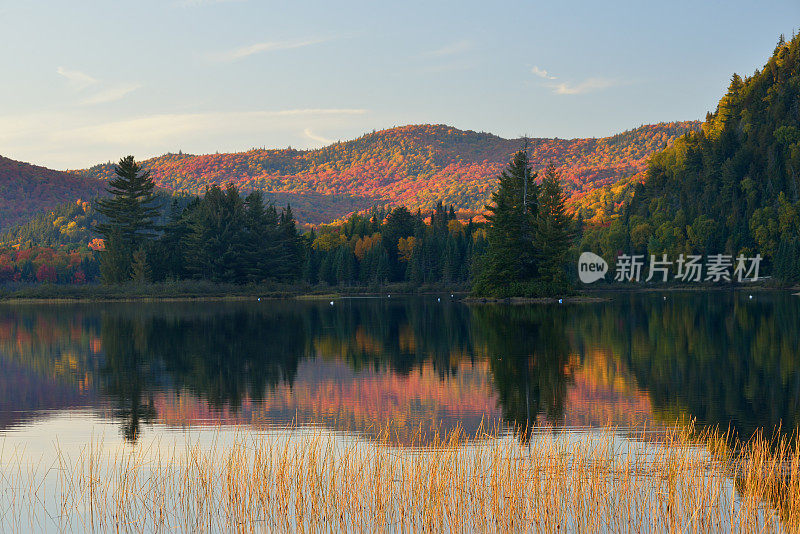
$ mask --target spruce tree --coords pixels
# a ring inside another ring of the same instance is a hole
[[[105,238],[105,248],[100,254],[100,273],[103,281],[108,284],[117,284],[126,282],[131,279],[131,254],[123,245],[119,229],[112,228]]]
[[[302,245],[296,227],[296,223],[292,211],[291,206],[287,204],[287,206],[282,212],[279,221],[278,228],[281,241],[283,245],[282,268],[283,278],[287,280],[295,280],[300,276],[303,262],[303,256]]]
[[[534,235],[534,243],[538,256],[538,278],[550,292],[558,292],[566,289],[567,283],[564,267],[565,257],[571,243],[573,221],[567,213],[565,208],[566,198],[560,186],[560,180],[554,165],[550,164],[547,168],[539,189],[539,202]]]
[[[489,225],[487,229],[488,248],[482,260],[473,290],[474,294],[490,296],[510,296],[513,284],[523,283],[531,280],[536,272],[536,254],[533,242],[533,231],[538,211],[538,187],[535,183],[536,173],[531,171],[528,155],[525,151],[519,151],[513,157],[509,165],[499,177],[499,189],[492,194],[492,205],[486,206]]]
[[[152,276],[150,268],[148,264],[146,252],[142,246],[132,255],[131,277],[134,282],[138,284],[144,284],[149,282],[152,280]]]
[[[106,244],[106,252],[101,255],[101,263],[114,263],[102,270],[104,281],[111,283],[127,281],[126,273],[130,273],[132,258],[134,252],[154,239],[156,227],[155,220],[159,210],[155,207],[154,184],[149,171],[142,171],[140,165],[136,163],[133,156],[125,156],[115,168],[116,178],[112,179],[107,190],[113,196],[97,201],[96,210],[107,219],[97,227],[98,233],[103,237]]]

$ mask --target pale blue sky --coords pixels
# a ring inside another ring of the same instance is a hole
[[[800,25],[800,3],[796,0],[765,1],[497,2],[270,2],[254,0],[150,0],[126,1],[0,0],[0,58],[3,74],[0,86],[0,155],[57,168],[79,168],[132,153],[139,159],[178,149],[194,153],[245,150],[253,146],[314,148],[335,140],[352,138],[372,130],[413,123],[441,123],[505,136],[582,137],[603,136],[657,121],[702,119],[724,91],[733,72],[749,74],[764,64],[782,32],[788,36]]]

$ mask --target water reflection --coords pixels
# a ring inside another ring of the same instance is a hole
[[[498,421],[520,430],[543,424],[558,426],[651,425],[693,415],[702,423],[734,428],[746,438],[758,427],[794,429],[800,420],[799,298],[779,293],[759,293],[753,300],[736,293],[615,294],[608,303],[555,306],[471,306],[428,299],[344,299],[336,302],[264,301],[257,303],[188,303],[7,306],[0,308],[0,427],[9,430],[48,411],[87,406],[119,423],[124,438],[134,441],[148,424],[190,425],[214,423],[256,425],[317,424],[357,431],[389,425],[397,442],[406,443],[417,431],[462,425],[468,433]]]

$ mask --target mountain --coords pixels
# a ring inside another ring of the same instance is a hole
[[[26,220],[43,211],[48,210],[65,203],[83,199],[87,200],[104,193],[105,184],[97,178],[73,173],[57,171],[17,161],[0,156],[0,229],[5,229],[15,224]]]
[[[583,244],[586,249],[603,251],[611,257],[621,250],[675,257],[680,253],[745,255],[751,257],[761,253],[775,276],[785,280],[800,280],[800,38],[799,34],[788,43],[782,38],[764,67],[746,78],[733,74],[728,90],[713,113],[709,113],[701,128],[677,139],[672,146],[654,156],[641,183],[637,184],[619,219],[607,228],[587,233]]]
[[[199,155],[169,154],[143,161],[144,168],[150,169],[160,189],[202,195],[207,185],[233,183],[243,190],[264,189],[267,199],[280,206],[290,203],[299,222],[317,224],[331,221],[378,204],[402,204],[412,209],[431,209],[440,201],[470,213],[481,213],[496,185],[495,177],[505,167],[511,154],[524,146],[524,139],[505,139],[492,134],[459,130],[445,125],[415,125],[369,133],[357,139],[310,151],[256,149],[239,153]],[[699,122],[688,121],[643,126],[608,138],[567,139],[529,139],[531,151],[541,170],[549,161],[559,166],[572,206],[586,220],[603,220],[616,212],[631,185],[642,180],[650,156],[686,133],[699,129]],[[82,171],[61,172],[0,157],[0,232],[47,212],[73,210],[76,199],[88,200],[105,193],[105,183],[113,176],[114,163],[101,164]]]
[[[524,139],[506,139],[487,133],[460,130],[444,125],[411,125],[370,133],[351,141],[336,143],[320,149],[305,151],[289,149],[276,150],[256,149],[239,153],[199,155],[170,154],[142,161],[161,188],[201,195],[208,184],[233,183],[243,190],[260,189],[269,192],[276,204],[290,202],[299,220],[313,223],[326,222],[379,203],[401,204],[412,208],[431,209],[440,201],[462,210],[481,212],[496,185],[495,177],[506,165],[511,155],[524,146]],[[532,155],[542,169],[550,161],[559,167],[573,205],[585,208],[587,218],[596,217],[599,210],[615,208],[601,203],[579,202],[589,193],[600,187],[642,175],[650,156],[684,134],[699,128],[699,122],[686,121],[644,126],[607,138],[563,139],[530,139]],[[113,163],[93,166],[76,174],[98,180],[108,180],[113,174]]]

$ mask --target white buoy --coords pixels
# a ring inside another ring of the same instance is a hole
[[[559,300],[558,298],[558,303],[560,304],[564,303],[563,302],[561,298]]]
[[[665,297],[664,295],[663,300],[666,301],[666,296]]]
[[[454,294],[451,294],[451,298],[454,298]]]
[[[754,297],[751,295],[749,295],[749,299],[752,299]]]
[[[391,298],[391,294],[387,294],[387,298]]]
[[[440,302],[442,300],[439,298],[437,298],[437,302]]]
[[[334,305],[334,301],[330,301],[330,305],[333,306]]]
[[[260,296],[257,300],[258,300],[259,303],[261,300]]]

